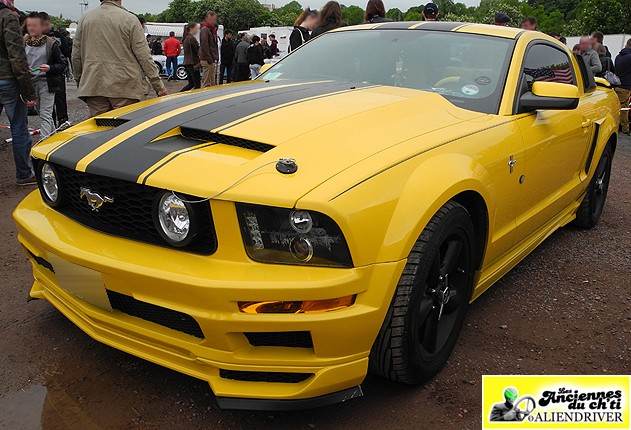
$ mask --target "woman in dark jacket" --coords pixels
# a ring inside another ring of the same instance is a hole
[[[256,35],[252,37],[252,42],[251,46],[247,49],[247,57],[251,74],[251,79],[254,79],[259,73],[260,69],[264,64],[264,50],[260,42],[260,37]]]
[[[346,25],[342,22],[341,15],[341,9],[340,4],[336,1],[330,1],[323,6],[319,13],[318,26],[313,31],[310,38],[314,38],[326,32]]]
[[[201,66],[199,55],[199,43],[195,37],[198,32],[198,28],[196,23],[188,23],[184,29],[183,49],[184,55],[184,67],[186,68],[188,84],[181,89],[181,92],[200,88],[201,84],[200,70]]]
[[[385,5],[382,0],[369,0],[366,8],[365,15],[365,23],[375,23],[392,22],[393,20],[386,17]]]
[[[317,13],[306,8],[296,20],[294,23],[294,29],[289,38],[289,44],[288,53],[296,49],[300,46],[308,41],[311,37],[310,32],[314,29],[317,24]]]

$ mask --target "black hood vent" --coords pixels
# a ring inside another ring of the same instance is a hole
[[[274,146],[267,144],[246,139],[239,138],[197,129],[185,127],[181,127],[181,135],[186,138],[203,142],[211,142],[239,147],[264,153],[274,148]]]
[[[117,118],[96,118],[95,121],[97,126],[100,127],[111,127],[115,128],[124,124],[128,122],[128,120]]]

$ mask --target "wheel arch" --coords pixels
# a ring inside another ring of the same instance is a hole
[[[493,182],[489,172],[482,165],[466,155],[453,153],[436,156],[419,165],[414,174],[410,176],[401,194],[396,208],[393,213],[384,242],[390,244],[398,243],[395,249],[388,247],[383,250],[391,255],[380,254],[380,260],[387,261],[393,258],[406,258],[417,239],[434,215],[449,201],[455,201],[467,209],[473,221],[476,233],[475,241],[476,261],[476,270],[480,267],[483,261],[493,221],[492,217],[494,204],[493,192],[488,188]],[[432,168],[428,169],[427,162],[431,163]]]
[[[475,240],[474,249],[476,253],[474,262],[476,270],[480,269],[483,261],[488,241],[489,233],[489,217],[487,205],[482,195],[475,191],[474,190],[464,191],[454,196],[451,200],[456,202],[463,206],[469,213],[473,222],[475,234]]]

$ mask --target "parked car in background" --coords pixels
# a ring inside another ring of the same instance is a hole
[[[162,55],[152,55],[153,59],[160,74],[166,77],[166,56]],[[176,77],[180,80],[186,80],[187,76],[185,68],[183,64],[184,60],[184,56],[180,55],[178,58],[178,66],[176,70]]]

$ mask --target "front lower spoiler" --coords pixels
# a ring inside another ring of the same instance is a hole
[[[268,399],[235,398],[227,397],[217,397],[217,402],[220,408],[224,410],[243,410],[266,411],[292,411],[316,408],[344,402],[352,399],[362,397],[363,393],[361,386],[357,386],[341,391],[316,397],[305,399],[284,400]]]

